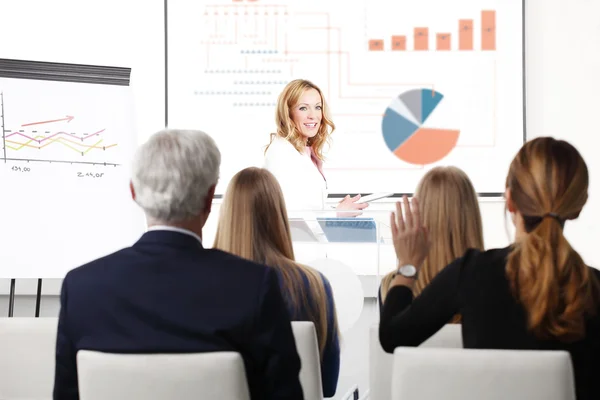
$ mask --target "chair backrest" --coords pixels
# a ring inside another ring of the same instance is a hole
[[[249,400],[249,391],[242,357],[236,352],[220,352],[177,354],[119,354],[80,350],[77,354],[77,363],[79,394],[81,400],[98,400],[102,399],[121,400],[141,399],[148,400],[195,400],[200,398],[215,399]]]
[[[462,324],[447,324],[433,335],[422,343],[419,347],[432,348],[463,348],[462,331]]]
[[[320,358],[315,327],[312,322],[302,321],[292,321],[292,328],[298,353],[301,361],[301,367],[299,379],[302,387],[305,399],[323,399]]]
[[[389,400],[391,396],[392,370],[394,359],[393,354],[386,353],[382,348],[379,339],[379,324],[373,324],[370,329],[369,372],[369,389],[370,399],[375,400]],[[443,327],[431,337],[421,344],[420,347],[438,347],[459,348],[463,348],[461,324],[448,324]]]
[[[57,325],[57,318],[0,318],[0,399],[51,399],[52,395],[54,380]]]
[[[562,351],[446,349],[442,348],[416,348],[398,347],[394,353],[394,362],[392,378],[392,400],[436,400],[440,399],[451,400],[499,400],[503,399],[520,400],[575,400],[574,377],[569,353]]]

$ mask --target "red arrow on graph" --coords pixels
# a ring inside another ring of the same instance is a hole
[[[74,116],[66,116],[65,118],[52,120],[44,121],[29,123],[21,125],[22,127],[27,126],[42,124],[57,122],[64,121],[70,122],[73,118],[74,120]]]

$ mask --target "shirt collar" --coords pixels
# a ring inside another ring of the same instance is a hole
[[[155,226],[148,227],[147,231],[157,231],[161,230],[178,232],[184,234],[191,236],[195,238],[202,244],[202,239],[195,233],[189,230],[177,227],[165,225],[153,225]]]

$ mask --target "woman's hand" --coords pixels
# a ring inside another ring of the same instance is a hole
[[[341,201],[340,201],[336,207],[337,210],[352,210],[355,212],[343,212],[336,215],[339,217],[354,217],[358,216],[363,213],[359,211],[368,207],[369,205],[368,203],[364,203],[360,204],[355,202],[361,198],[360,194],[356,195],[358,196],[351,197],[348,195]]]
[[[392,233],[393,242],[399,266],[411,264],[418,268],[420,267],[428,253],[429,249],[429,242],[426,228],[422,224],[421,217],[419,212],[418,201],[415,197],[412,200],[412,206],[409,202],[407,196],[403,196],[404,218],[400,201],[396,203],[396,213],[392,212],[390,222]]]

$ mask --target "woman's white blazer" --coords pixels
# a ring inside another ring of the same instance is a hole
[[[286,205],[288,211],[305,211],[324,210],[327,196],[327,185],[324,177],[312,160],[310,154],[300,154],[293,145],[285,139],[276,136],[266,151],[264,167],[272,173],[277,179],[282,189]]]

